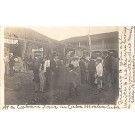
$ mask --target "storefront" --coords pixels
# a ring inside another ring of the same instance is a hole
[[[57,43],[58,42],[54,40],[49,38],[44,35],[37,32],[33,30],[28,28],[18,27],[14,27],[10,28],[5,28],[4,32],[5,44],[5,54],[9,55],[9,53],[13,53],[14,55],[18,56],[23,60],[27,59],[31,59],[34,58],[35,55],[41,55],[41,57],[49,55],[52,50],[53,47],[55,43]],[[42,52],[41,50],[42,47]]]
[[[4,40],[4,54],[6,55],[10,55],[8,54],[12,53],[20,57],[21,55],[21,48],[19,42],[20,41],[16,39],[6,38]]]

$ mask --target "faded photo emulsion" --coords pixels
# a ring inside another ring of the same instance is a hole
[[[0,52],[1,70],[0,79],[0,107],[3,109],[65,109],[86,109],[91,108],[114,109],[133,109],[135,104],[134,100],[135,80],[135,59],[134,55],[135,47],[135,26],[78,26],[36,27],[28,27],[1,27],[0,34]]]
[[[94,105],[115,105],[118,99],[119,95],[119,31],[118,27],[85,27],[77,27],[72,27],[6,27],[4,30],[4,62],[5,66],[4,81],[4,99],[5,105],[69,105],[67,104],[83,105],[87,104]]]

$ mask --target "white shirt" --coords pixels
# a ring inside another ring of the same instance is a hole
[[[79,67],[79,63],[76,59],[75,61],[71,61],[71,64],[75,65],[73,66],[75,67]]]
[[[46,72],[46,68],[49,67],[50,67],[50,60],[46,60],[44,64],[44,72]]]
[[[104,76],[103,75],[103,67],[101,63],[99,63],[96,67],[97,76],[100,77]]]

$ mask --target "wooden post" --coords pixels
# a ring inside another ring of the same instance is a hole
[[[89,46],[90,54],[90,58],[91,56],[91,39],[90,32],[90,28],[89,30],[88,37]]]
[[[26,54],[26,48],[27,40],[24,40],[23,48],[22,53],[22,58],[23,60]]]
[[[102,39],[102,50],[106,49],[105,48],[104,39]]]

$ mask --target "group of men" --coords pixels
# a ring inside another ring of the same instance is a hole
[[[66,68],[68,68],[72,70],[68,72],[66,76],[62,75],[61,69],[60,67],[64,65],[62,60],[57,56],[55,56],[51,58],[47,58],[35,57],[31,65],[31,70],[32,68],[34,76],[33,80],[35,84],[35,91],[39,91],[45,92],[46,89],[53,89],[57,88],[58,81],[60,76],[66,77],[69,73],[69,75],[73,76],[74,74],[75,73],[71,71],[75,71],[80,77],[80,82],[82,85],[86,84],[90,84],[91,86],[95,86],[95,83],[98,87],[96,88],[102,89],[103,87],[101,86],[105,85],[103,86],[107,85],[111,89],[113,84],[118,85],[118,74],[119,64],[119,60],[117,56],[110,52],[107,53],[107,54],[102,57],[99,57],[98,54],[96,59],[89,58],[91,59],[86,59],[85,57],[77,58],[79,57],[74,57],[70,62],[68,67],[64,66]],[[12,52],[9,58],[6,55],[5,60],[5,73],[10,75],[12,78],[14,75],[15,59],[16,59]],[[72,78],[71,80],[75,82],[74,78],[73,80]],[[7,69],[8,67],[9,71]]]
[[[97,72],[102,72],[101,74],[102,82],[104,85],[108,85],[108,87],[112,87],[113,84],[117,85],[118,83],[118,74],[119,64],[119,60],[116,54],[111,53],[113,52],[109,52],[107,53],[102,57],[101,57],[97,55],[96,59],[91,59],[93,58],[88,59],[84,58],[85,57],[80,58],[80,60],[76,57],[69,63],[71,64],[76,68],[78,67],[80,70],[81,80],[81,84],[85,84],[87,83],[93,85],[95,85],[96,81],[96,78]],[[98,61],[100,61],[101,65],[100,63],[100,68],[97,67],[98,63],[99,65]],[[101,71],[96,71],[99,70]]]
[[[26,65],[24,61],[23,61],[21,57],[17,56],[13,53],[8,54],[10,55],[5,55],[4,57],[5,71],[5,75],[9,75],[10,77],[14,77],[14,73],[17,72],[25,72],[26,71],[25,68],[26,66],[24,65]]]
[[[57,82],[60,74],[60,65],[61,67],[63,63],[57,56],[55,57],[50,58],[52,59],[47,58],[41,59],[43,58],[35,57],[32,64],[32,69],[34,74],[34,78],[33,80],[35,83],[35,91],[39,91],[39,90],[43,92],[45,92],[46,89],[55,89],[56,87]]]
[[[103,86],[107,85],[111,89],[113,84],[117,85],[118,83],[118,77],[119,61],[117,56],[110,52],[103,56],[105,57],[99,57],[98,55],[96,59],[87,59],[83,57],[79,59],[78,57],[74,57],[69,63],[70,67],[67,67],[70,69],[72,66],[72,70],[79,74],[80,76],[81,84],[89,84],[93,86],[96,84],[98,87],[96,88],[102,89],[103,87],[101,86],[105,85]],[[42,59],[35,57],[34,61],[33,62],[33,69],[35,86],[35,91],[37,91],[40,89],[41,91],[45,91],[45,89],[50,89],[48,88],[54,89],[56,88],[57,82],[59,79],[59,77],[62,73],[60,69],[60,66],[64,65],[63,64],[59,58],[55,56],[50,59],[48,58],[42,60]],[[71,73],[72,72],[67,73],[70,75]],[[62,76],[65,77],[67,76]]]

